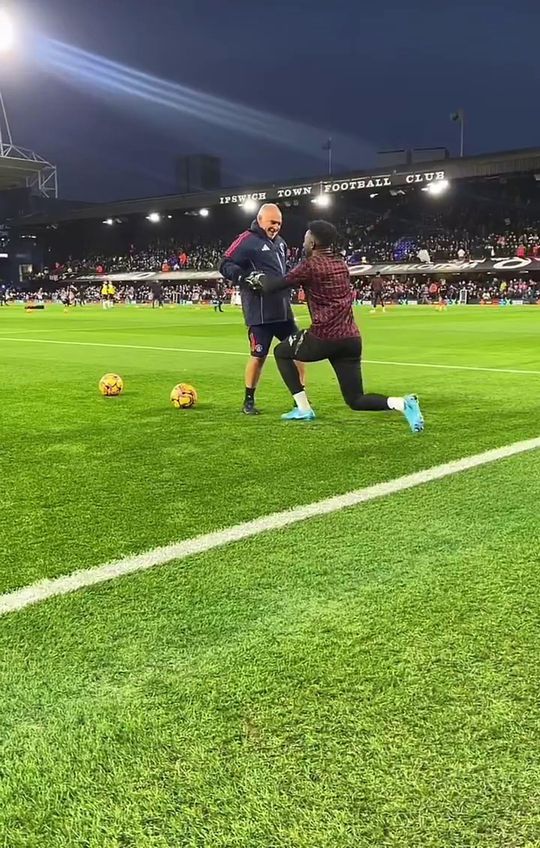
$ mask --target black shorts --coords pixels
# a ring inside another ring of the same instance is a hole
[[[326,340],[317,338],[308,329],[298,332],[284,341],[278,347],[278,353],[283,358],[289,358],[302,362],[315,362],[327,359],[331,362],[342,360],[352,361],[360,365],[362,353],[362,344],[360,336]]]
[[[298,332],[298,328],[293,320],[279,322],[250,326],[248,329],[248,336],[250,344],[251,356],[258,358],[265,358],[268,354],[274,337],[280,342],[290,336],[294,336]]]

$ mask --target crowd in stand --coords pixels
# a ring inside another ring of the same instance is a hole
[[[70,259],[64,262],[55,262],[52,267],[35,276],[39,278],[60,281],[87,275],[159,271],[167,272],[183,270],[200,271],[215,269],[219,263],[226,246],[219,241],[208,244],[194,244],[184,247],[175,240],[162,244],[157,243],[140,250],[133,245],[127,254],[115,256],[95,255],[80,260]]]
[[[521,258],[530,257],[540,259],[540,222],[513,230],[509,221],[504,228],[484,235],[460,228],[449,229],[442,226],[442,222],[432,221],[429,229],[421,229],[416,233],[401,235],[397,232],[393,236],[378,237],[373,230],[351,221],[346,221],[342,231],[344,235],[341,248],[350,264],[369,263],[467,261],[473,259],[510,257],[516,256]]]
[[[424,304],[437,303],[442,296],[450,303],[470,302],[535,303],[540,300],[540,282],[518,278],[507,280],[491,276],[484,281],[455,277],[448,280],[422,277],[393,277],[385,278],[383,297],[387,303],[406,304],[412,302]],[[70,283],[51,291],[40,288],[28,290],[20,288],[11,288],[7,294],[7,303],[25,303],[38,301],[76,306],[99,303],[102,299],[102,287],[98,284]],[[237,287],[186,284],[162,285],[160,302],[166,305],[185,304],[202,305],[220,302],[231,305],[240,305]],[[130,306],[151,306],[155,296],[153,288],[146,284],[135,285],[130,284],[117,287],[113,300],[118,304]],[[372,277],[352,277],[357,303],[370,302],[372,295]],[[304,303],[305,299],[303,291],[292,291],[293,302]]]
[[[378,235],[360,223],[346,218],[338,228],[343,235],[338,248],[351,267],[363,263],[467,261],[473,259],[511,257],[532,257],[540,260],[540,223],[514,232],[511,228],[482,237],[460,229],[432,230],[429,234],[403,235],[392,237]],[[64,262],[57,262],[32,278],[59,282],[86,275],[143,272],[163,272],[191,270],[199,271],[216,270],[225,249],[224,243],[196,244],[183,247],[173,241],[138,249],[134,245],[126,255],[113,256],[95,255],[80,260],[70,259]],[[300,249],[294,245],[289,251],[289,265],[294,265],[300,259]]]
[[[453,188],[443,203],[437,203],[420,191],[415,194],[371,195],[371,199],[353,204],[337,225],[341,240],[336,247],[351,267],[364,264],[462,262],[481,259],[518,257],[538,259],[540,264],[540,186],[535,182],[488,181]],[[139,272],[208,271],[217,269],[226,246],[222,240],[188,241],[178,237],[162,237],[160,241],[131,245],[119,255],[96,254],[80,259],[52,255],[51,266],[28,278],[32,287],[63,288],[78,277]],[[423,287],[434,282],[423,277],[406,281],[401,277],[387,281],[387,294],[399,300],[404,291],[417,300],[423,297]],[[469,297],[495,296],[501,283],[487,276],[481,284],[471,271],[464,281],[449,283],[454,288],[469,287]],[[517,298],[536,290],[534,283],[519,280],[508,284],[507,295]],[[292,268],[302,257],[297,243],[289,248],[288,263]],[[136,287],[134,302],[145,303],[148,295],[147,288]],[[176,293],[175,298],[189,300],[198,287],[193,286]],[[369,289],[369,279],[354,283],[362,294]],[[99,286],[87,290],[87,297],[99,298]],[[287,210],[285,209],[285,236],[287,232]],[[118,295],[126,289],[122,282]],[[206,286],[209,294],[212,283]]]
[[[396,240],[382,240],[370,239],[364,236],[354,238],[354,232],[352,228],[345,250],[349,264],[388,262],[418,262],[467,261],[472,259],[512,257],[516,256],[522,258],[530,257],[540,259],[540,225],[522,233],[507,232],[490,234],[484,239],[474,237],[464,231],[447,231],[419,237],[402,237]]]
[[[519,278],[508,281],[492,277],[485,281],[474,281],[466,278],[453,280],[427,280],[423,278],[407,277],[405,278],[392,278],[385,281],[384,298],[390,302],[403,304],[412,301],[424,304],[436,303],[442,297],[452,303],[465,302],[511,302],[518,301],[536,303],[540,296],[540,282],[528,281]],[[370,278],[356,282],[357,300],[370,300],[372,295]]]

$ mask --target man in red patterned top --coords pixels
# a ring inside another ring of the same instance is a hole
[[[254,290],[266,294],[290,287],[304,287],[312,322],[310,329],[293,334],[275,348],[274,353],[279,371],[295,401],[295,409],[281,417],[286,420],[313,420],[315,416],[299,378],[295,361],[306,362],[329,360],[336,374],[344,400],[353,410],[374,411],[396,410],[404,414],[413,432],[422,432],[425,423],[415,394],[398,397],[364,393],[361,372],[362,341],[352,310],[354,295],[348,267],[342,258],[335,254],[334,247],[337,241],[337,231],[333,224],[325,221],[313,221],[305,234],[304,249],[306,259],[284,277],[274,278],[255,272],[245,282]]]

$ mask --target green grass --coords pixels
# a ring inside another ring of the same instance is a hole
[[[360,507],[52,601],[0,620],[0,845],[10,848],[203,848],[363,848],[396,846],[540,846],[540,714],[539,455],[528,454]],[[244,352],[246,341],[239,314],[231,308],[222,316],[200,310],[93,309],[28,315],[12,307],[0,312],[2,528],[0,532],[0,592],[278,510],[383,480],[538,434],[540,376],[366,364],[366,387],[391,394],[414,390],[420,394],[428,423],[423,437],[413,437],[399,416],[355,414],[343,405],[326,364],[309,367],[310,395],[320,417],[312,425],[289,426],[278,419],[290,402],[270,361],[260,391],[261,418],[241,417],[243,356],[143,349],[147,347]],[[367,359],[540,370],[540,314],[533,308],[497,309],[468,307],[443,314],[413,307],[375,316],[360,314]],[[201,397],[196,410],[178,412],[167,403],[169,390],[180,379],[194,383]],[[108,369],[123,374],[127,391],[120,399],[101,399],[96,381]]]

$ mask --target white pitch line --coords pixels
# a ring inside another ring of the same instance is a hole
[[[18,332],[38,334],[45,333],[50,333],[52,332],[50,328],[39,329],[34,326],[34,327],[26,329],[18,328],[17,331]],[[0,331],[0,338],[4,337],[7,333],[8,337],[13,331],[13,329],[8,330],[4,329]]]
[[[540,437],[536,437],[449,462],[385,482],[302,506],[271,514],[240,524],[189,539],[177,542],[93,568],[76,571],[58,578],[41,580],[33,584],[0,596],[0,616],[23,609],[51,598],[68,594],[95,585],[171,562],[180,560],[271,531],[278,530],[308,519],[322,516],[393,494],[522,453],[540,448]]]
[[[84,346],[103,348],[141,350],[164,352],[199,354],[211,354],[238,356],[246,357],[246,352],[203,349],[193,349],[158,346],[104,343],[85,341],[61,340],[26,338],[0,336],[0,341],[17,342],[30,342],[46,344]],[[515,369],[428,363],[420,363],[364,359],[363,363],[368,364],[440,369],[514,374],[515,375],[529,375],[540,376],[540,370]]]
[[[444,364],[417,363],[379,360],[369,360],[367,359],[362,361],[371,364],[412,367],[421,368],[429,368],[453,370],[515,374],[532,375],[540,375],[540,370],[513,369],[476,366],[467,366]]]
[[[204,349],[188,349],[171,347],[107,343],[103,343],[84,341],[62,340],[38,339],[9,337],[1,336],[0,340],[14,342],[31,342],[49,344],[82,346],[123,349],[140,350],[146,350],[162,352],[192,353],[228,355],[247,356],[247,352],[239,352]]]

